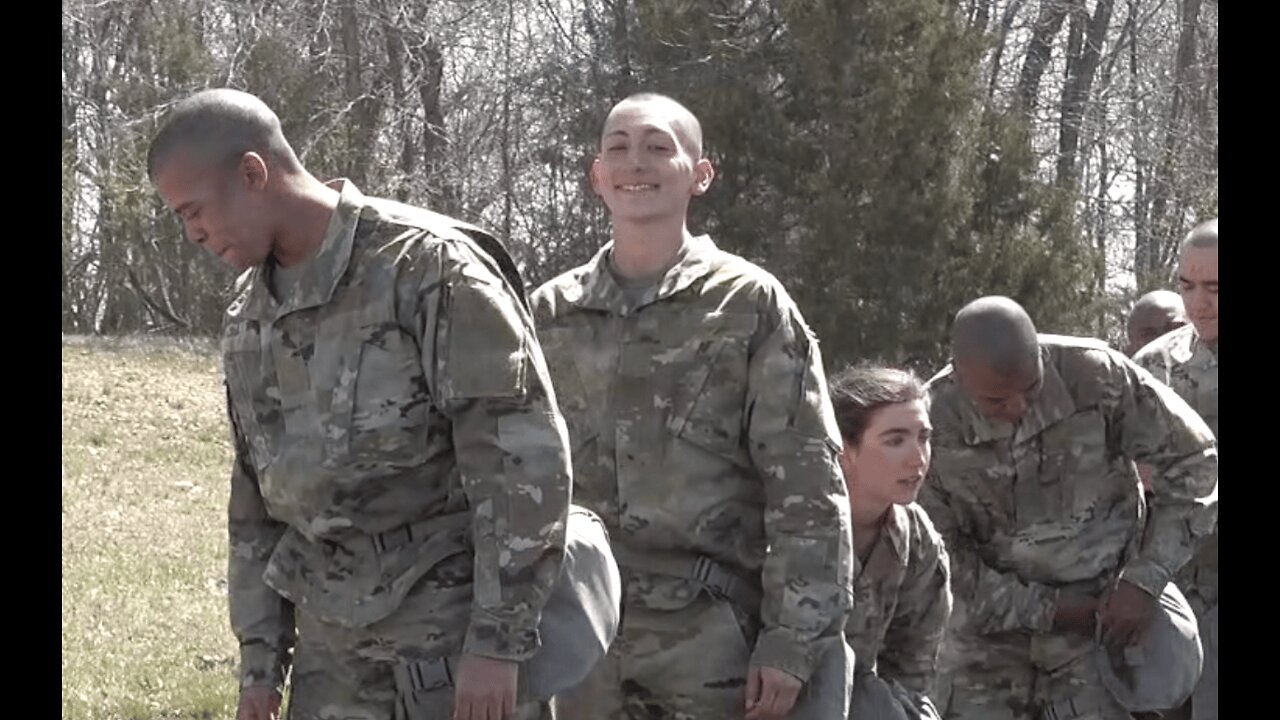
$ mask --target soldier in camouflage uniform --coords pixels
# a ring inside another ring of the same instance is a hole
[[[1128,346],[1125,353],[1132,357],[1148,343],[1166,333],[1186,325],[1187,320],[1183,302],[1179,295],[1167,290],[1155,290],[1143,296],[1136,302],[1129,315],[1127,323]]]
[[[176,106],[151,147],[147,168],[165,203],[179,214],[186,236],[244,272],[227,314],[222,349],[234,450],[229,509],[229,596],[232,625],[241,647],[239,720],[274,718],[293,649],[289,717],[298,720],[469,720],[550,716],[547,701],[517,699],[518,663],[539,649],[539,614],[562,563],[570,481],[566,434],[514,268],[498,243],[474,228],[428,211],[362,196],[349,182],[326,187],[301,167],[270,109],[253,96],[227,89],[199,93]]]
[[[1159,595],[1213,528],[1216,515],[1217,448],[1208,427],[1183,400],[1121,354],[1094,340],[1038,334],[1024,310],[1008,298],[981,298],[958,313],[952,331],[953,364],[929,382],[935,456],[920,500],[945,540],[951,559],[955,609],[941,664],[952,690],[943,710],[947,718],[998,720],[1089,718],[1128,720],[1129,714],[1102,686],[1095,661],[1095,618],[1108,647],[1130,645],[1149,624]],[[1156,471],[1149,513],[1140,492],[1133,461],[1149,463]]]
[[[855,553],[854,609],[844,630],[857,658],[853,705],[872,682],[888,683],[907,717],[936,717],[936,711],[928,697],[937,673],[938,655],[952,609],[949,560],[944,544],[924,510],[915,502],[929,465],[931,426],[923,384],[910,372],[881,367],[861,366],[848,368],[830,379],[831,399],[844,442],[840,463],[849,489]],[[860,720],[853,712],[849,720]]]
[[[1131,357],[1152,340],[1187,323],[1185,311],[1181,296],[1168,290],[1155,290],[1141,297],[1131,310],[1127,322],[1128,345],[1125,353]],[[1145,491],[1150,493],[1150,467],[1139,463],[1138,469]]]
[[[823,653],[837,645],[849,605],[851,557],[848,503],[837,463],[839,442],[816,340],[782,286],[768,272],[689,233],[685,217],[690,199],[705,192],[713,177],[712,164],[701,156],[701,130],[689,111],[667,97],[640,94],[615,105],[604,126],[600,151],[591,168],[591,183],[611,211],[612,239],[588,263],[549,281],[533,295],[534,316],[571,436],[577,502],[597,512],[607,525],[624,581],[623,623],[610,653],[582,686],[558,699],[558,712],[565,718],[743,719],[784,718]]]
[[[1188,236],[1181,250],[1178,273],[1180,291],[1192,323],[1167,334],[1143,348],[1135,357],[1135,362],[1171,387],[1204,419],[1216,438],[1218,423],[1217,306],[1218,260],[1217,218],[1196,227]],[[1192,699],[1192,720],[1217,720],[1217,608],[1218,586],[1218,535],[1216,523],[1206,543],[1178,575],[1177,581],[1200,621],[1202,639],[1205,647],[1205,663],[1201,681]]]

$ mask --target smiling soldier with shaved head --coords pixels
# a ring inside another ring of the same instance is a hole
[[[842,656],[842,631],[850,602],[851,541],[848,502],[837,458],[842,443],[827,392],[818,344],[787,292],[771,274],[687,230],[689,201],[707,192],[715,175],[703,152],[700,126],[689,110],[668,97],[641,93],[616,104],[605,121],[589,180],[611,215],[612,239],[586,264],[552,279],[532,296],[535,317],[572,442],[576,501],[596,511],[608,525],[624,584],[623,625],[608,656],[580,688],[559,698],[558,713],[570,720],[648,719],[689,720],[780,720],[820,690],[834,698],[834,710],[813,717],[843,717],[848,687],[847,673],[835,672],[833,682],[813,680],[822,657]]]

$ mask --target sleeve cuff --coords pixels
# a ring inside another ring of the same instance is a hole
[[[1160,597],[1171,578],[1171,574],[1156,563],[1149,560],[1137,559],[1124,568],[1120,575],[1120,579],[1136,586],[1153,597]]]
[[[503,623],[487,617],[478,617],[473,613],[464,643],[464,653],[497,659],[515,661],[523,661],[532,656],[541,646],[541,639],[536,625],[528,627],[517,626],[509,623]]]
[[[286,648],[272,646],[265,642],[253,641],[240,645],[240,688],[245,688],[261,686],[271,686],[282,692],[290,657]]]
[[[813,670],[816,658],[833,643],[827,638],[807,643],[800,643],[785,630],[777,628],[763,630],[758,637],[750,662],[753,665],[771,667],[785,672],[807,682]]]

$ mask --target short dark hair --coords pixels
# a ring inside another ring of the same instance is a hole
[[[156,171],[175,151],[183,150],[197,154],[206,162],[216,165],[237,163],[245,153],[252,151],[287,170],[296,171],[302,167],[294,151],[285,138],[277,115],[258,98],[247,93],[224,88],[207,90],[195,94],[179,102],[169,113],[163,125],[150,144],[147,156],[147,176],[154,181]]]
[[[884,406],[927,399],[923,382],[912,371],[865,363],[847,367],[831,377],[828,382],[830,394],[838,426],[845,440],[854,445],[858,445],[875,412]]]

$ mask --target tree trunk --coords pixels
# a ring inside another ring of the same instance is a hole
[[[1060,30],[1072,0],[1042,0],[1038,16],[1033,27],[1033,33],[1027,49],[1018,85],[1017,98],[1025,113],[1031,114],[1036,106],[1041,79],[1051,57],[1053,42]]]
[[[1098,0],[1083,41],[1083,46],[1077,53],[1073,53],[1068,64],[1068,75],[1063,92],[1060,125],[1059,154],[1057,168],[1057,183],[1060,187],[1074,188],[1078,179],[1078,171],[1076,159],[1082,125],[1105,38],[1109,28],[1114,0]],[[1078,7],[1082,13],[1085,9],[1082,1]]]

